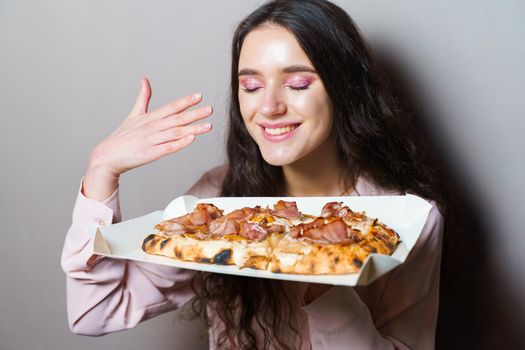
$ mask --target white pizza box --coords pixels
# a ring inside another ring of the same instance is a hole
[[[93,248],[95,254],[120,259],[124,259],[172,266],[182,268],[218,273],[264,278],[349,286],[364,285],[368,284],[404,262],[419,236],[428,216],[431,206],[426,200],[413,195],[401,196],[360,196],[338,197],[225,197],[200,199],[192,196],[182,196],[175,199],[162,211],[156,211],[143,216],[105,227],[98,227],[94,233]],[[143,239],[152,233],[156,233],[154,226],[161,221],[180,216],[192,211],[198,203],[211,203],[222,209],[226,213],[245,206],[252,207],[258,205],[271,208],[280,199],[297,202],[298,209],[305,214],[319,215],[325,203],[333,201],[341,201],[355,211],[365,211],[369,217],[377,218],[400,234],[401,241],[391,256],[372,254],[366,259],[359,273],[340,275],[303,275],[276,273],[248,268],[240,268],[230,265],[220,265],[182,261],[154,255],[147,254],[141,250]]]

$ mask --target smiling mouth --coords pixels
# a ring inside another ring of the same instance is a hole
[[[274,128],[264,127],[264,131],[270,135],[275,136],[276,136],[288,133],[292,131],[300,125],[298,124],[294,124],[296,125],[285,126],[287,127]]]
[[[274,142],[279,142],[287,140],[293,137],[297,132],[297,130],[301,123],[291,124],[287,124],[281,123],[283,124],[271,125],[266,124],[259,125],[261,129],[263,136],[267,141]]]

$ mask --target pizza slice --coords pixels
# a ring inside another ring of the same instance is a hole
[[[358,272],[369,254],[376,253],[390,255],[399,241],[399,236],[391,229],[377,220],[367,217],[365,212],[353,212],[348,206],[343,206],[341,202],[329,202],[323,208],[320,217],[293,227],[288,235],[283,238],[274,249],[268,269],[273,272],[299,274],[345,274]]]
[[[297,209],[295,202],[279,201],[273,209],[257,207],[253,208],[245,207],[223,215],[223,211],[210,204],[199,204],[194,211],[183,216],[162,222],[154,227],[160,232],[150,235],[143,241],[142,248],[146,253],[154,254],[188,261],[227,265],[235,265],[241,268],[245,267],[266,270],[271,259],[273,249],[277,246],[278,242],[293,225],[292,220],[300,220],[302,215]]]

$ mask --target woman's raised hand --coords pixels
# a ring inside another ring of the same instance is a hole
[[[99,201],[103,200],[113,193],[118,186],[118,181],[121,174],[127,171],[154,161],[164,156],[178,151],[186,147],[193,142],[196,136],[210,131],[212,126],[208,123],[190,124],[208,117],[212,114],[211,106],[188,110],[189,108],[198,104],[203,97],[199,94],[194,94],[172,102],[148,113],[148,107],[151,96],[151,88],[148,80],[143,78],[140,92],[134,107],[131,112],[121,125],[108,137],[95,147],[90,157],[83,185],[83,192],[86,197]]]

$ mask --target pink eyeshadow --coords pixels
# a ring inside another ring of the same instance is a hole
[[[249,89],[258,88],[263,86],[263,83],[258,80],[254,78],[242,78],[244,79],[240,79],[240,85],[241,85],[245,88]]]
[[[301,88],[309,86],[314,80],[313,78],[307,77],[294,76],[286,80],[285,84],[292,87]]]

